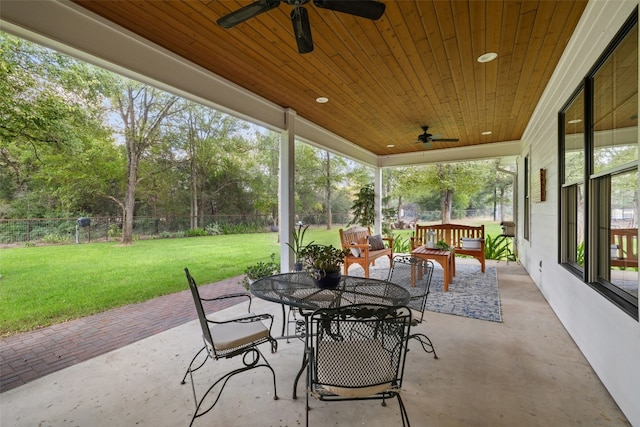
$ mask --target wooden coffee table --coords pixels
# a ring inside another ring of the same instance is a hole
[[[424,245],[418,247],[411,251],[411,255],[417,258],[425,260],[433,260],[437,262],[442,266],[444,274],[443,283],[444,291],[448,293],[448,287],[455,275],[455,248],[448,251],[428,248]]]

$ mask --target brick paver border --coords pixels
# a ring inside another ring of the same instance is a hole
[[[197,317],[190,290],[162,296],[142,303],[125,306],[97,314],[44,328],[16,335],[0,340],[0,393],[14,388],[38,378],[175,327],[196,319]],[[200,291],[203,297],[212,297],[228,293],[244,291],[240,283],[241,276],[203,286]],[[227,300],[205,303],[205,311],[210,312],[221,310],[238,302]]]

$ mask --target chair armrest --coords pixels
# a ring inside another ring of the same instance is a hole
[[[206,301],[213,301],[226,299],[242,297],[247,297],[250,301],[251,299],[251,295],[247,293],[235,293],[231,294],[227,294],[215,297],[209,298],[205,298],[201,297],[201,300]]]
[[[247,312],[251,311],[252,298],[250,294],[246,293],[232,293],[230,294],[226,294],[215,297],[209,298],[205,298],[201,297],[200,299],[203,301],[211,302],[212,301],[218,301],[227,299],[238,298],[248,298],[249,303],[248,305]]]
[[[393,247],[393,243],[394,239],[393,237],[384,237],[382,238],[385,242],[386,240],[389,244],[389,247]]]
[[[255,314],[250,314],[252,315],[239,317],[231,320],[228,322],[246,323],[265,320],[273,320],[273,315],[267,313],[263,313]]]
[[[237,317],[225,320],[214,320],[207,318],[207,323],[218,324],[241,323],[250,323],[260,321],[269,321],[269,326],[268,328],[270,332],[273,322],[273,315],[265,313],[256,314],[250,313],[252,314]]]

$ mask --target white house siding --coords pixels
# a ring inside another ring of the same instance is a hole
[[[519,161],[520,176],[523,176],[524,156],[528,155],[531,174],[542,167],[547,171],[546,202],[531,204],[530,240],[519,239],[519,251],[523,264],[567,330],[631,423],[640,427],[640,324],[564,269],[557,262],[559,236],[558,231],[558,133],[557,114],[638,3],[638,1],[609,1],[597,0],[589,3],[575,33],[526,130],[522,140],[523,154]],[[522,236],[524,183],[519,182],[519,232]]]

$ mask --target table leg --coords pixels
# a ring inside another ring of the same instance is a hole
[[[282,312],[282,318],[283,320],[281,333],[281,337],[284,337],[285,335],[285,327],[288,323],[288,317],[286,316],[286,312],[285,305],[283,304],[281,304]]]
[[[296,376],[294,381],[292,398],[297,400],[297,385],[299,380],[301,376],[308,364],[308,359],[306,349],[303,353],[303,359],[301,367]]]
[[[416,279],[416,268],[420,268],[416,266],[418,265],[416,264],[411,264],[410,269],[410,285],[411,287],[415,287]],[[421,271],[418,271],[419,279],[421,279]]]
[[[445,259],[440,262],[443,267],[444,272],[443,275],[443,286],[444,292],[448,292],[448,287],[451,282],[451,277],[450,260],[450,256],[446,256]]]
[[[455,277],[456,273],[455,260],[455,255],[456,254],[452,253],[450,255],[450,260],[452,273],[452,277]]]

